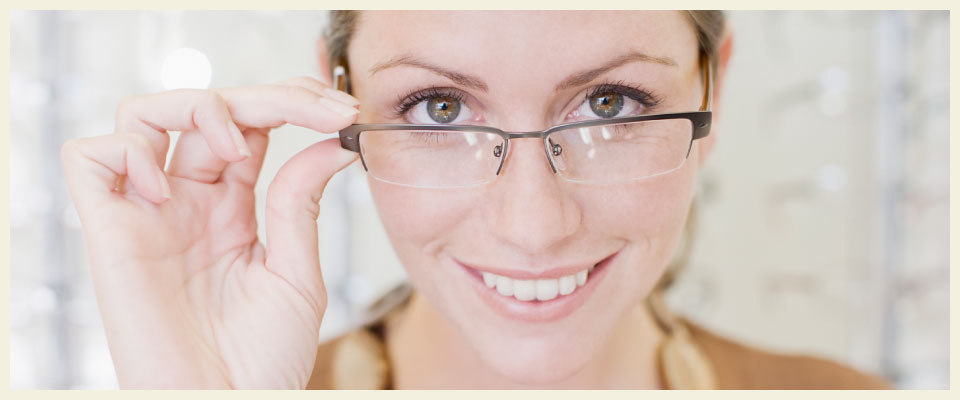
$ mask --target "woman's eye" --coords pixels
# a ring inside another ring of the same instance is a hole
[[[643,106],[640,102],[625,95],[614,91],[608,91],[589,95],[577,111],[580,116],[585,117],[597,117],[605,119],[609,118],[622,117],[639,114]]]
[[[605,83],[595,87],[586,94],[582,103],[577,109],[573,111],[572,116],[577,119],[603,119],[634,116],[649,113],[657,108],[661,101],[659,97],[646,89],[620,81],[613,83]]]
[[[624,96],[618,93],[612,92],[608,92],[592,96],[588,99],[591,110],[598,116],[605,118],[611,118],[617,116],[622,109],[624,104]]]
[[[472,112],[463,99],[453,95],[441,94],[427,94],[410,100],[404,103],[399,111],[398,116],[404,116],[410,123],[419,124],[455,124],[463,122],[473,118]]]
[[[446,124],[455,121],[460,111],[460,105],[459,100],[448,96],[430,98],[426,103],[426,111],[428,116],[436,122]]]

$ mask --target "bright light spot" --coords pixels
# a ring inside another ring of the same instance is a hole
[[[821,93],[818,102],[818,106],[823,114],[829,116],[837,116],[846,112],[847,108],[847,93],[849,85],[849,73],[844,69],[838,66],[834,66],[826,69],[821,73],[820,78]]]
[[[593,147],[591,147],[588,151],[587,155],[588,159],[594,159],[596,155],[596,149]]]
[[[180,48],[167,55],[162,64],[161,69],[161,80],[164,88],[168,90],[182,88],[187,88],[204,89],[208,87],[211,79],[212,71],[211,65],[207,57],[199,51],[191,48]]]
[[[815,176],[815,180],[820,189],[826,192],[837,192],[845,187],[847,179],[847,175],[846,171],[843,167],[833,164],[827,164],[820,167]]]
[[[607,127],[603,127],[601,133],[602,136],[604,140],[610,140],[612,136],[608,130]]]
[[[591,134],[590,132],[591,128],[581,128],[580,127],[579,132],[581,139],[585,145],[590,145],[592,142]]]
[[[820,74],[820,82],[822,91],[829,92],[841,92],[846,91],[849,85],[849,79],[847,71],[841,67],[834,66],[826,69]]]
[[[30,304],[35,313],[42,314],[49,313],[55,311],[58,305],[58,301],[56,293],[52,289],[47,286],[38,286],[31,294]]]
[[[475,133],[471,132],[464,132],[465,138],[469,146],[474,146],[477,142],[477,138]]]

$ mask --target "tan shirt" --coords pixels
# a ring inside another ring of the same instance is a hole
[[[658,351],[659,373],[663,387],[671,389],[890,389],[889,384],[881,379],[829,360],[808,356],[782,354],[758,349],[721,337],[686,319],[671,315],[662,305],[651,305],[654,314],[664,331],[666,339],[661,343]],[[383,336],[384,318],[368,326],[342,335],[319,346],[314,371],[306,389],[391,389],[390,368],[385,349]]]

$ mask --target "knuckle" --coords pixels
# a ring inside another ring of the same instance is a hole
[[[289,203],[289,196],[285,196],[284,193],[289,192],[288,185],[284,182],[286,181],[283,177],[277,176],[269,185],[267,191],[267,207],[271,208],[277,207],[281,209],[287,208],[285,206],[278,203]]]
[[[287,79],[277,83],[284,85],[291,85],[311,87],[326,87],[327,85],[321,81],[309,76],[304,75]]]
[[[223,97],[215,91],[211,90],[201,90],[193,89],[194,93],[193,94],[197,99],[197,104],[200,108],[215,109],[225,104]]]
[[[146,136],[140,134],[132,133],[122,133],[118,135],[125,144],[132,150],[136,152],[148,152],[151,148],[151,144],[149,140]]]
[[[123,121],[129,118],[133,113],[136,104],[142,99],[142,95],[135,95],[133,96],[129,96],[124,98],[119,101],[115,110],[115,116],[118,121]]]
[[[316,303],[315,307],[317,312],[321,316],[323,315],[328,304],[328,295],[325,287],[321,283],[321,289],[316,291],[315,295]]]
[[[304,96],[313,97],[317,96],[312,92],[303,87],[294,85],[282,85],[283,95],[292,98],[303,98]]]
[[[61,146],[60,155],[61,161],[66,164],[71,162],[76,159],[80,152],[80,139],[71,139],[66,142]]]
[[[308,76],[302,76],[297,78],[299,82],[301,82],[306,85],[319,87],[326,88],[327,86],[325,83],[315,78]]]
[[[216,117],[221,114],[224,114],[227,109],[227,104],[224,98],[218,92],[211,90],[198,90],[194,93],[195,99],[195,107],[193,111],[195,116],[195,121],[202,121],[212,117]]]
[[[298,207],[298,200],[300,197],[296,185],[292,185],[288,179],[278,176],[270,184],[267,191],[267,199],[266,204],[267,212],[285,218],[291,218],[295,213]]]

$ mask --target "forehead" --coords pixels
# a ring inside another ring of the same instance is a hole
[[[510,73],[528,78],[538,73],[547,76],[566,73],[583,67],[596,65],[598,59],[605,60],[614,55],[633,50],[643,52],[653,56],[673,58],[683,69],[696,63],[698,46],[693,25],[682,11],[362,11],[348,50],[353,74],[367,75],[371,66],[388,58],[404,54],[411,54],[440,63],[485,74]]]

